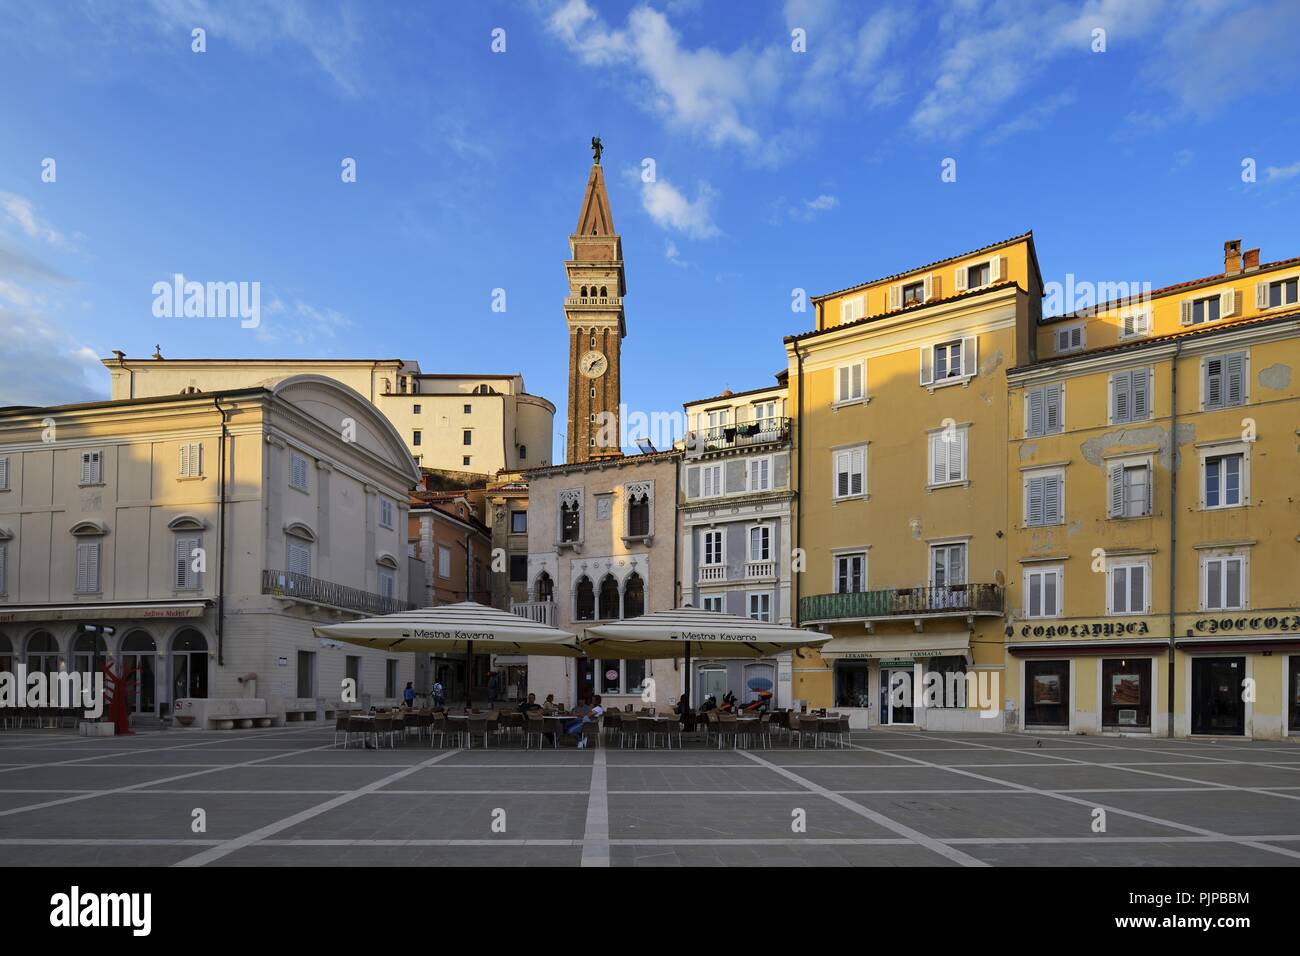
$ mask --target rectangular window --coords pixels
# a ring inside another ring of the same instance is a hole
[[[864,363],[858,362],[851,364],[837,367],[835,371],[836,377],[836,404],[844,404],[861,401],[864,397]]]
[[[389,529],[393,528],[393,502],[387,499],[381,498],[379,503],[380,507],[379,520],[380,526]]]
[[[1024,526],[1046,526],[1062,524],[1063,518],[1063,474],[1052,474],[1031,476],[1024,478]]]
[[[749,543],[749,561],[754,562],[771,560],[771,528],[765,525],[750,528]]]
[[[348,655],[345,659],[345,677],[353,682],[353,686],[359,695],[361,691],[361,657]]]
[[[1300,299],[1300,281],[1295,276],[1288,279],[1275,281],[1267,284],[1264,302],[1259,304],[1261,308],[1275,308],[1285,305],[1296,304]]]
[[[463,404],[463,414],[472,414],[472,404]]]
[[[963,543],[956,543],[932,545],[930,549],[930,585],[934,588],[942,588],[966,584],[967,558],[967,544]]]
[[[748,617],[758,621],[771,622],[771,603],[772,595],[768,593],[748,594]]]
[[[176,590],[197,590],[200,586],[200,576],[196,568],[196,563],[201,555],[201,538],[193,536],[183,536],[176,538],[174,586]]]
[[[8,544],[4,541],[0,541],[0,596],[7,595],[7,550]]]
[[[1138,614],[1147,613],[1149,606],[1149,570],[1147,564],[1122,564],[1108,566],[1108,612],[1115,614]]]
[[[1245,380],[1246,352],[1238,352],[1220,356],[1207,357],[1203,362],[1202,400],[1204,409],[1215,409],[1241,405],[1245,403]]]
[[[1223,455],[1211,456],[1204,458],[1204,499],[1206,508],[1222,508],[1242,505],[1243,492],[1242,483],[1243,455],[1238,453]]]
[[[422,413],[422,408],[421,404],[417,403],[412,405],[412,413],[417,415]]]
[[[386,681],[385,682],[385,697],[389,699],[396,699],[398,695],[398,673],[399,661],[390,659],[385,662]]]
[[[724,599],[722,595],[710,595],[701,597],[701,605],[704,610],[722,613],[724,609]]]
[[[1061,433],[1063,429],[1063,383],[1059,383],[1026,390],[1026,437],[1042,437],[1046,435]]]
[[[703,546],[703,565],[714,566],[722,564],[724,560],[723,547],[723,532],[719,530],[705,531],[702,536]]]
[[[306,576],[311,576],[311,550],[308,542],[290,537],[286,544],[286,570],[291,574]]]
[[[929,388],[946,382],[957,383],[974,376],[977,368],[977,337],[969,336],[964,338],[920,347],[920,384]]]
[[[966,428],[947,428],[929,435],[929,484],[934,486],[965,481],[967,477],[967,451],[968,433]]]
[[[412,432],[412,445],[419,448],[422,444],[422,433],[419,429]]]
[[[708,465],[702,467],[702,486],[701,497],[709,497],[722,495],[722,465]]]
[[[102,484],[102,452],[98,450],[82,452],[80,456],[81,467],[80,480],[81,485]]]
[[[1141,337],[1150,333],[1150,311],[1143,310],[1137,312],[1129,313],[1122,316],[1120,320],[1120,332],[1119,336],[1121,340]]]
[[[1085,325],[1076,325],[1056,330],[1055,334],[1056,354],[1065,354],[1082,350],[1085,346]]]
[[[1152,470],[1149,462],[1131,464],[1115,463],[1109,467],[1109,516],[1113,518],[1132,518],[1149,516],[1152,512]]]
[[[748,486],[750,491],[765,491],[770,489],[770,474],[771,458],[763,458],[751,459],[748,463]]]
[[[304,491],[308,490],[308,463],[305,457],[296,453],[290,453],[290,468],[289,483],[291,487]]]
[[[1217,321],[1221,317],[1222,307],[1221,298],[1218,294],[1207,297],[1192,300],[1190,304],[1191,324],[1201,324],[1207,322]]]
[[[79,594],[92,594],[100,592],[100,565],[101,543],[97,541],[83,541],[76,544],[76,572],[75,591]]]
[[[772,401],[753,403],[753,414],[754,422],[758,424],[760,433],[772,428],[776,415],[776,402]]]
[[[865,447],[857,447],[840,451],[834,452],[834,468],[835,476],[834,497],[838,499],[861,496],[865,493]]]
[[[380,595],[385,598],[391,599],[396,596],[396,577],[395,573],[392,569],[384,568],[380,568],[378,572],[378,582]]]
[[[527,511],[511,511],[511,534],[523,534],[527,533]]]
[[[316,656],[314,652],[299,650],[297,654],[297,669],[296,690],[298,698],[315,698],[315,666]]]
[[[1146,421],[1151,416],[1150,390],[1151,369],[1135,369],[1112,375],[1110,381],[1110,398],[1111,424],[1119,424]]]
[[[941,380],[948,377],[960,376],[962,367],[961,350],[961,341],[950,342],[934,346],[934,364],[935,380]]]
[[[990,263],[986,262],[967,267],[966,272],[966,288],[969,290],[977,289],[990,283],[991,273]]]
[[[836,593],[858,593],[866,590],[866,552],[840,554],[835,556],[835,587]]]
[[[855,321],[864,317],[865,313],[865,296],[856,296],[841,301],[841,324]]]
[[[202,442],[180,444],[178,451],[178,478],[194,478],[202,476],[203,472],[202,457]]]
[[[472,445],[472,430],[463,430],[462,442],[464,446],[468,446]]]
[[[463,467],[471,467],[471,456],[463,456],[462,461]]]
[[[1202,584],[1203,606],[1205,610],[1234,610],[1246,608],[1246,559],[1244,555],[1206,557],[1202,558]]]
[[[1025,616],[1032,618],[1049,618],[1059,616],[1061,612],[1062,596],[1062,569],[1057,567],[1026,570],[1025,575]]]
[[[511,583],[522,583],[527,581],[527,555],[521,555],[517,554],[510,556],[509,574]]]
[[[919,304],[925,301],[925,285],[924,281],[918,281],[902,286],[901,291],[902,306],[905,308],[912,305]]]
[[[437,550],[438,564],[438,573],[441,578],[448,579],[451,577],[451,552],[449,548],[443,545],[439,545]]]

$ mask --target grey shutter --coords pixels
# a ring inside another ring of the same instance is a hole
[[[933,381],[933,355],[931,346],[922,346],[920,349],[920,384],[924,386],[932,385]]]
[[[1204,389],[1206,408],[1217,408],[1223,405],[1223,360],[1220,356],[1206,359],[1205,364]]]
[[[1057,524],[1061,522],[1061,490],[1062,478],[1058,476],[1043,477],[1043,516],[1045,524]]]
[[[1063,427],[1062,411],[1063,397],[1063,384],[1058,384],[1046,387],[1044,399],[1044,434],[1053,434],[1062,431]]]
[[[772,485],[773,489],[781,489],[787,487],[789,479],[789,455],[785,453],[773,455],[773,474]]]
[[[696,498],[700,497],[700,468],[696,466],[687,469],[687,494],[688,498]]]
[[[99,542],[82,542],[77,544],[77,591],[81,593],[93,593],[98,591],[99,575]]]
[[[1131,373],[1132,400],[1131,405],[1131,420],[1136,421],[1146,420],[1150,412],[1149,396],[1150,386],[1150,369],[1138,369]]]
[[[978,337],[971,336],[961,339],[961,375],[966,376],[973,376],[977,374],[978,358]]]
[[[1027,479],[1026,513],[1025,520],[1027,525],[1043,525],[1043,502],[1044,492],[1043,485],[1045,480],[1041,477]]]
[[[1045,408],[1047,389],[1043,388],[1030,389],[1027,395],[1029,404],[1028,409],[1028,437],[1040,437],[1044,435]]]
[[[7,543],[0,541],[0,596],[7,593],[6,567],[7,559]]]
[[[1227,356],[1224,363],[1225,380],[1224,397],[1224,404],[1230,406],[1241,405],[1244,401],[1244,375],[1245,357],[1244,353],[1234,353]]]
[[[1123,505],[1124,489],[1123,485],[1124,471],[1123,467],[1119,465],[1111,465],[1109,471],[1109,517],[1117,517],[1123,515]]]
[[[838,377],[836,402],[844,402],[849,398],[851,393],[850,378],[851,371],[849,366],[844,366],[837,369]]]
[[[0,457],[0,489],[8,488],[9,484],[9,457]]]
[[[745,475],[745,463],[743,459],[734,459],[725,462],[725,491],[729,493],[736,492],[742,492],[746,490]]]
[[[1113,422],[1122,423],[1128,421],[1130,405],[1129,396],[1129,389],[1130,377],[1128,372],[1115,374],[1111,380]]]

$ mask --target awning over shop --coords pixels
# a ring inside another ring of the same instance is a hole
[[[1200,637],[1176,639],[1175,643],[1178,650],[1187,653],[1216,653],[1225,654],[1248,653],[1294,653],[1300,650],[1300,635],[1250,635],[1240,637],[1211,639]]]
[[[1008,643],[1007,649],[1013,656],[1038,658],[1076,655],[1083,656],[1147,656],[1166,652],[1168,648],[1168,639],[1157,639],[1131,640],[1057,641],[1017,642]]]
[[[913,642],[894,635],[866,635],[831,639],[821,649],[821,656],[827,660],[923,660],[928,658],[963,655],[969,655],[969,634],[963,633],[948,635],[923,635]]]
[[[86,604],[51,606],[47,605],[35,605],[6,607],[0,610],[0,624],[16,622],[45,621],[76,621],[97,622],[107,620],[196,618],[202,616],[210,606],[207,601],[190,602],[126,604]]]

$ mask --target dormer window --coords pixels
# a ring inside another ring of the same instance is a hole
[[[921,304],[925,299],[925,285],[923,280],[903,285],[901,291],[902,307],[906,308],[912,305]]]
[[[966,272],[966,288],[969,290],[976,289],[988,284],[991,280],[991,266],[989,262],[985,262],[967,267]]]

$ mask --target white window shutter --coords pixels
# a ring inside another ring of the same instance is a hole
[[[1005,258],[999,255],[995,255],[989,259],[989,271],[990,283],[997,283],[1003,281],[1005,276]]]
[[[938,484],[945,481],[947,472],[946,451],[946,443],[942,440],[943,432],[930,434],[930,443],[931,469],[930,484]]]
[[[865,458],[864,449],[859,448],[854,450],[851,457],[852,461],[852,472],[853,476],[852,487],[852,494],[860,494],[864,492],[865,488]]]
[[[1257,282],[1255,286],[1255,292],[1256,308],[1262,310],[1268,308],[1268,294],[1269,290],[1267,282]]]
[[[897,285],[892,285],[889,290],[889,306],[891,311],[898,310],[901,306],[901,286]]]
[[[931,301],[938,296],[938,285],[937,276],[927,274],[923,280],[923,301],[927,302]]]
[[[1230,317],[1236,312],[1236,289],[1228,289],[1220,294],[1220,318]]]
[[[967,291],[967,275],[968,277],[967,267],[961,266],[954,269],[954,291],[958,293]]]
[[[931,346],[921,346],[920,351],[920,384],[927,387],[933,383],[933,352]]]
[[[1109,466],[1109,516],[1113,518],[1123,515],[1123,467],[1117,464]]]
[[[978,338],[974,336],[970,336],[962,338],[962,375],[971,377],[977,373],[978,363]]]
[[[1183,326],[1192,324],[1193,318],[1193,302],[1189,299],[1180,301],[1180,322]]]
[[[841,366],[837,371],[837,386],[836,403],[844,402],[848,397],[850,392],[849,383],[850,370],[848,366]]]
[[[1028,407],[1027,416],[1027,431],[1028,437],[1040,437],[1044,435],[1044,406],[1047,393],[1047,389],[1032,389],[1027,392]]]
[[[852,368],[852,393],[855,398],[861,398],[865,397],[865,363],[856,363]]]

